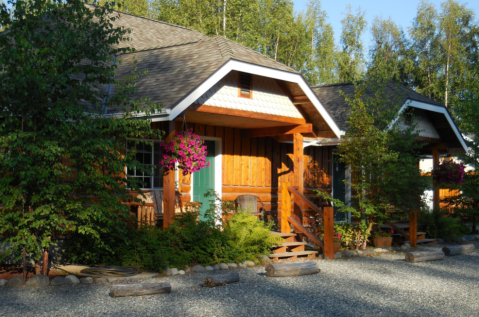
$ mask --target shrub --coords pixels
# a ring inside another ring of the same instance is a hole
[[[450,218],[445,210],[435,209],[431,211],[427,208],[422,208],[419,214],[418,221],[418,226],[420,230],[426,232],[427,237],[435,238],[439,238],[449,240],[457,239],[467,233],[467,228],[462,225],[458,219],[454,218]]]

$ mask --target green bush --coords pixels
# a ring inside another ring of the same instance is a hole
[[[426,208],[422,208],[419,214],[418,221],[418,226],[419,230],[426,232],[426,235],[431,238],[439,238],[443,239],[450,240],[456,239],[462,236],[468,232],[467,228],[460,223],[459,219],[454,218],[450,218],[445,210],[436,209],[432,210],[432,211]]]

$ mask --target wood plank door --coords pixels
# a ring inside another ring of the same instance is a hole
[[[200,210],[200,221],[205,219],[204,213],[209,209],[210,201],[214,198],[210,197],[204,197],[204,195],[207,191],[211,189],[215,190],[215,142],[206,140],[204,144],[205,144],[207,148],[207,152],[206,161],[210,163],[209,167],[202,169],[198,171],[193,174],[193,201],[202,203]]]

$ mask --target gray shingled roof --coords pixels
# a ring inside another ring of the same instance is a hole
[[[184,98],[229,60],[236,60],[280,70],[295,73],[299,72],[244,46],[221,36],[211,38],[190,29],[124,13],[120,13],[121,18],[115,21],[116,26],[123,26],[131,29],[129,45],[135,48],[135,52],[122,55],[118,57],[122,62],[117,69],[118,78],[130,75],[132,62],[135,58],[137,62],[137,71],[149,71],[146,75],[141,76],[137,83],[138,91],[131,97],[135,100],[146,97],[153,103],[161,103],[164,109],[172,109]],[[118,113],[123,110],[119,108],[109,108],[108,113]],[[111,93],[118,91],[118,87],[112,87]]]
[[[311,87],[314,93],[315,93],[322,104],[330,114],[340,129],[346,131],[348,126],[346,120],[350,113],[350,108],[344,97],[342,96],[341,92],[347,96],[353,96],[354,92],[354,83],[338,83],[340,84],[335,84]],[[443,105],[412,90],[400,85],[390,82],[386,88],[386,93],[389,95],[399,95],[400,99],[400,104],[404,104],[408,99],[431,104],[437,106],[444,107]]]

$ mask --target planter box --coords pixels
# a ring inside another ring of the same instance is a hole
[[[375,247],[391,247],[393,238],[391,237],[380,237],[378,238],[373,238],[373,242]]]

